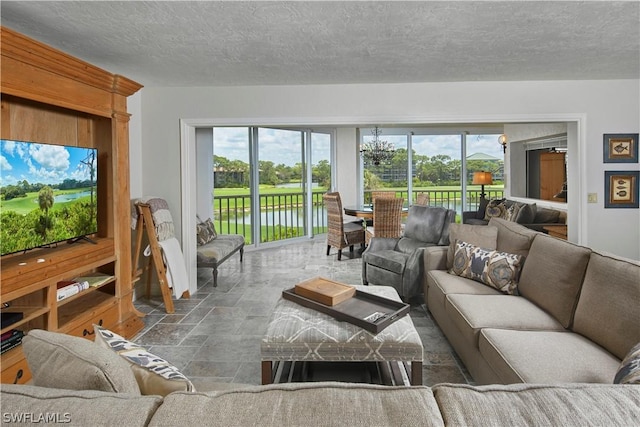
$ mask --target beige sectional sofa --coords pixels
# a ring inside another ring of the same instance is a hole
[[[477,387],[455,384],[443,384],[432,387],[399,387],[325,382],[321,383],[275,384],[204,393],[174,392],[165,397],[97,391],[76,391],[21,385],[2,385],[2,423],[14,425],[44,425],[46,420],[72,426],[185,426],[278,426],[463,426],[523,426],[527,425],[564,426],[623,426],[636,425],[640,419],[640,385],[596,385],[574,384],[545,386],[528,384],[481,386]]]
[[[106,347],[80,338],[44,331],[31,330],[22,343],[33,375],[33,385],[0,384],[1,424],[36,425],[53,422],[76,426],[404,426],[621,426],[640,425],[640,384],[611,384],[626,354],[640,339],[640,264],[599,253],[548,236],[504,220],[492,219],[489,226],[452,225],[450,239],[526,256],[518,286],[519,295],[506,295],[489,286],[447,272],[447,264],[456,253],[448,247],[429,247],[425,256],[426,267],[425,294],[429,309],[475,379],[481,385],[441,384],[433,386],[399,387],[328,382],[247,386],[219,384],[209,391],[190,392],[190,382],[169,369],[169,380],[150,381],[151,371],[140,371],[130,359],[121,358],[130,351],[120,338],[96,325],[96,335],[109,339]],[[177,386],[159,396],[154,381],[177,382]],[[135,348],[135,355],[144,355],[144,349]]]
[[[524,259],[517,287],[518,295],[507,295],[490,286],[449,272],[452,266],[451,248],[429,248],[425,254],[426,272],[424,283],[424,294],[428,309],[478,384],[545,383],[612,383],[621,361],[634,345],[640,343],[640,263],[604,254],[531,230],[513,222],[492,218],[488,226],[456,225],[451,228],[452,246],[457,241],[469,241],[476,246],[491,245],[491,231],[495,233],[494,246],[488,249],[523,255]]]

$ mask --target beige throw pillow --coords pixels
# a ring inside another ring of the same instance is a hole
[[[496,249],[498,231],[496,227],[490,226],[452,223],[449,230],[450,242],[447,254],[447,267],[448,271],[452,268],[456,244],[458,240],[467,242],[476,246],[492,250]]]
[[[95,335],[95,344],[114,352],[126,361],[136,379],[142,395],[156,395],[165,396],[175,391],[195,392],[195,388],[189,379],[184,376],[177,368],[161,358],[148,352],[145,348],[133,343],[114,333],[97,325],[94,325]]]
[[[125,393],[140,395],[138,384],[127,363],[112,352],[98,346],[86,339],[69,335],[36,329],[31,331],[24,337],[22,342],[24,353],[32,375],[33,385],[50,388],[77,390],[94,390],[110,392]]]

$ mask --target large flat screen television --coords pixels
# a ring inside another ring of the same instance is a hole
[[[0,139],[0,219],[1,255],[24,251],[35,248],[51,246],[64,241],[72,242],[97,232],[97,149],[52,144]]]

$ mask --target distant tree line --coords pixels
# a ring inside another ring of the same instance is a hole
[[[462,163],[460,159],[453,159],[447,155],[441,154],[432,156],[416,154],[414,150],[412,157],[414,185],[421,187],[440,185],[459,185],[461,181]],[[365,161],[364,181],[365,189],[374,189],[384,187],[402,187],[407,186],[408,151],[404,149],[397,149],[389,162],[375,166]],[[493,160],[467,160],[467,168],[468,172],[479,171],[489,171],[495,173],[501,168],[500,162]]]
[[[52,189],[67,190],[92,187],[95,182],[91,179],[79,181],[75,179],[64,179],[62,183],[50,185],[41,183],[37,183],[31,184],[26,180],[19,181],[17,184],[11,185],[7,185],[0,187],[0,197],[4,200],[9,200],[21,197],[26,197],[28,193],[40,192],[45,187],[51,187]]]
[[[214,169],[216,186],[222,188],[235,188],[248,187],[250,178],[250,165],[240,160],[230,160],[222,156],[218,156],[214,155]],[[292,166],[281,164],[276,164],[271,161],[259,161],[259,184],[268,185],[275,185],[293,182],[299,182],[304,175],[304,172],[302,163],[297,163]],[[321,187],[329,188],[331,180],[331,168],[330,163],[326,160],[322,160],[312,166],[312,181],[317,183]]]

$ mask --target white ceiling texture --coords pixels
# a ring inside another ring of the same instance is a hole
[[[183,1],[163,2],[141,1],[2,1],[0,8],[1,24],[110,71],[124,75],[146,86],[218,86],[481,81],[618,79],[640,79],[640,3],[636,1],[344,1],[287,2]]]

